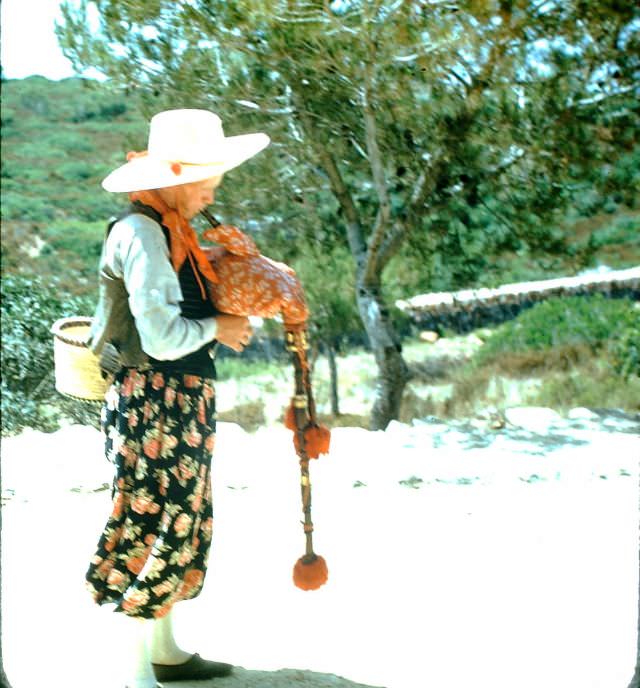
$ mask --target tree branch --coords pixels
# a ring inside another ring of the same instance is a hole
[[[387,235],[379,250],[377,260],[377,267],[380,272],[384,269],[389,261],[396,253],[398,249],[409,234],[409,225],[405,222],[401,223],[394,223],[390,231]]]
[[[296,109],[295,113],[299,120],[304,134],[317,156],[322,167],[328,176],[333,192],[338,200],[345,216],[347,229],[347,236],[351,252],[359,270],[363,267],[366,256],[366,248],[362,233],[358,212],[351,195],[344,181],[334,158],[314,133],[314,128],[310,113],[306,109],[303,96],[299,94],[303,87],[297,84],[291,87],[292,98]]]
[[[387,189],[387,182],[381,154],[377,140],[377,127],[374,112],[370,98],[374,86],[371,72],[372,64],[370,60],[364,68],[364,87],[362,93],[362,102],[366,136],[365,136],[369,162],[378,199],[379,207],[374,227],[367,244],[367,255],[365,267],[365,280],[370,281],[377,273],[377,255],[390,219],[390,201]]]
[[[391,230],[380,246],[375,267],[378,272],[381,272],[389,261],[397,251],[399,247],[408,235],[410,230],[412,220],[416,217],[421,215],[420,210],[424,203],[426,198],[434,187],[433,176],[427,173],[427,170],[422,170],[414,186],[409,202],[407,215],[404,221],[395,221]]]

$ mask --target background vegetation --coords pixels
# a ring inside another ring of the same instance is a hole
[[[106,220],[121,209],[125,199],[103,192],[98,182],[124,159],[127,150],[146,148],[146,113],[164,103],[162,96],[74,78],[54,83],[40,77],[3,82],[2,117],[2,365],[3,432],[15,432],[26,426],[53,429],[62,417],[96,421],[95,407],[58,398],[53,388],[51,325],[58,317],[91,313],[96,299],[96,268]],[[640,184],[640,153],[636,138],[630,134],[617,156],[593,164],[572,181],[570,202],[545,223],[542,242],[511,242],[494,251],[478,240],[477,227],[488,236],[500,236],[517,200],[517,192],[485,194],[473,218],[474,232],[451,216],[438,216],[428,230],[412,233],[386,267],[381,279],[387,303],[419,293],[559,276],[602,265],[620,269],[640,264],[638,189]],[[259,182],[249,200],[239,184],[224,186],[216,207],[217,215],[252,231],[264,253],[292,263],[303,279],[314,316],[312,330],[317,347],[332,357],[366,341],[355,303],[356,271],[341,229],[343,223],[336,202],[316,180],[312,185],[275,141],[268,164],[279,171],[277,203],[281,200],[282,212],[274,216],[273,205],[264,199],[274,188]],[[623,392],[638,374],[638,342],[640,338],[637,311],[630,302],[582,301],[581,306],[547,303],[497,332],[464,372],[469,385],[500,361],[510,375],[524,375],[540,369],[540,357],[564,375],[570,359],[574,379],[589,376],[592,404],[638,410],[638,396]],[[547,402],[560,406],[570,397],[577,400],[576,387],[556,382],[550,385]],[[415,333],[402,314],[390,307],[390,318],[407,343]],[[433,251],[432,237],[436,232],[447,250]],[[243,374],[260,373],[261,363],[252,363]],[[600,372],[594,379],[592,372],[597,360]],[[362,381],[374,388],[375,376]],[[300,227],[308,222],[312,233]],[[541,177],[541,203],[545,192]],[[540,341],[545,330],[549,341]]]
[[[468,283],[490,268],[491,258],[508,254],[553,256],[567,252],[567,241],[556,226],[582,189],[617,193],[617,202],[633,202],[634,194],[620,170],[632,170],[640,118],[638,95],[640,7],[629,0],[612,2],[505,0],[416,1],[378,0],[238,0],[146,1],[92,0],[82,3],[62,2],[64,21],[57,32],[64,50],[77,68],[96,67],[121,87],[136,92],[149,110],[186,105],[213,108],[233,127],[268,130],[274,144],[262,155],[235,171],[238,199],[266,223],[310,244],[345,246],[352,259],[357,311],[379,370],[370,417],[373,428],[383,428],[398,415],[408,372],[392,315],[387,280],[390,261],[411,244],[421,257],[417,267],[429,291],[444,271],[452,282]],[[240,196],[250,183],[251,198]]]

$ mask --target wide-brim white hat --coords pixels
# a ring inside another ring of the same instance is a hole
[[[223,174],[257,154],[269,144],[270,138],[264,133],[254,133],[225,137],[219,116],[210,111],[193,109],[177,109],[158,113],[151,119],[149,132],[148,149],[144,154],[136,154],[125,164],[112,171],[102,182],[103,189],[112,192],[132,192],[166,187],[200,181]]]

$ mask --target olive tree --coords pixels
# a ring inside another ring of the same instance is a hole
[[[356,304],[380,373],[370,422],[374,428],[384,428],[398,413],[408,373],[381,281],[390,260],[409,237],[419,237],[429,254],[458,265],[460,285],[471,278],[473,265],[504,250],[562,250],[563,238],[551,231],[554,213],[571,201],[572,190],[596,168],[601,173],[620,152],[636,146],[638,126],[638,10],[635,2],[622,0],[412,0],[230,0],[70,0],[63,5],[64,21],[59,28],[61,44],[78,69],[93,66],[109,76],[114,87],[141,93],[148,112],[169,106],[207,107],[220,113],[235,131],[262,128],[274,139],[270,151],[238,171],[233,191],[252,189],[243,201],[238,194],[233,212],[279,226],[297,196],[329,195],[336,208],[335,221],[328,227],[309,211],[289,221],[288,230],[302,234],[326,231],[347,245],[354,263]]]

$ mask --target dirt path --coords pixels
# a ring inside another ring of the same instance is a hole
[[[606,688],[627,685],[635,663],[639,438],[603,429],[575,434],[523,432],[515,439],[500,434],[483,437],[451,427],[422,429],[396,425],[383,434],[356,429],[335,430],[331,455],[313,466],[316,548],[329,562],[330,582],[315,593],[302,593],[291,584],[291,567],[303,550],[297,468],[286,430],[245,435],[237,426],[222,425],[216,450],[214,492],[216,523],[212,561],[202,596],[176,609],[177,638],[185,648],[239,666],[236,675],[210,684],[222,688],[315,688],[369,686],[392,688]],[[3,656],[12,688],[122,688],[117,650],[122,640],[119,616],[93,606],[83,589],[83,576],[108,510],[110,470],[101,457],[101,436],[85,428],[47,435],[36,433],[3,444],[3,488],[14,491],[3,509],[2,576]]]

